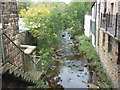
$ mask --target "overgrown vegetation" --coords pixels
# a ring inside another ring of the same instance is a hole
[[[31,2],[17,2],[17,9],[19,13],[22,9],[28,9],[26,8],[30,6],[34,4]]]
[[[72,2],[71,4],[57,3],[42,3],[34,5],[28,6],[30,7],[26,7],[23,9],[21,9],[20,14],[19,16],[23,18],[24,18],[25,25],[24,26],[28,28],[29,28],[29,32],[35,37],[38,39],[37,51],[37,55],[44,56],[44,57],[46,56],[45,60],[49,60],[51,59],[50,56],[52,52],[52,48],[54,48],[58,45],[61,40],[61,37],[58,35],[61,30],[63,30],[70,29],[70,33],[71,31],[73,35],[82,34],[82,29],[81,29],[83,25],[84,17],[85,12],[91,7],[92,3],[78,2]]]
[[[86,12],[87,11],[89,10],[92,4],[93,3],[77,2],[72,2],[71,4],[57,3],[40,3],[35,5],[31,5],[25,4],[28,5],[22,8],[20,8],[20,12],[19,16],[23,18],[24,18],[25,25],[24,26],[28,28],[29,28],[29,32],[35,37],[38,39],[37,50],[37,55],[42,57],[43,59],[44,57],[44,62],[47,67],[48,65],[52,59],[51,54],[52,56],[52,49],[57,47],[56,46],[61,42],[61,36],[60,38],[59,34],[61,31],[62,30],[67,30],[69,29],[72,35],[79,35],[83,33],[83,30],[84,16]],[[24,4],[22,5],[24,6]]]
[[[94,47],[92,46],[91,42],[91,38],[89,38],[84,35],[80,36],[75,37],[78,38],[76,39],[80,41],[80,46],[79,47],[80,51],[86,52],[86,55],[87,59],[92,60],[89,62],[92,62],[92,65],[95,69],[96,67],[96,71],[99,72],[97,74],[99,82],[98,85],[100,88],[112,88],[110,81],[107,76],[105,71],[100,61],[100,60],[99,56],[98,56],[96,51]]]
[[[49,86],[44,83],[45,82],[41,80],[41,81],[38,82],[36,86],[33,86],[33,88],[51,88]]]

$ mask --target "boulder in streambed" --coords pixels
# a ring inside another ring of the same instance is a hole
[[[70,39],[74,39],[74,37],[70,37]]]
[[[83,69],[82,67],[77,70],[79,71],[84,71],[84,67]]]
[[[86,71],[84,74],[84,75],[88,75]]]
[[[64,33],[62,36],[63,37],[65,37]]]
[[[89,64],[84,64],[84,67],[87,67],[88,65]]]
[[[88,84],[88,87],[91,88],[100,88],[96,85],[92,84]]]
[[[93,63],[86,63],[82,66],[86,67],[92,64]]]
[[[74,45],[72,41],[68,41],[67,44],[71,44]]]
[[[68,67],[71,67],[69,64]]]
[[[80,77],[80,75],[77,75],[77,77]]]
[[[56,63],[58,64],[62,64],[65,63],[61,60],[56,60]]]
[[[74,63],[72,66],[76,66]]]
[[[79,67],[77,64],[75,67]]]

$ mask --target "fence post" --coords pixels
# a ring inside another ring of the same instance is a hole
[[[116,17],[115,24],[115,33],[114,37],[118,36],[117,35],[117,23],[118,13],[116,13]]]

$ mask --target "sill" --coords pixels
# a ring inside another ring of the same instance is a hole
[[[36,46],[26,45],[21,45],[20,47],[24,49],[24,53],[29,55],[33,53],[31,52],[34,52],[36,48]]]
[[[105,28],[100,27],[100,31],[101,30],[105,33],[109,35],[115,39],[120,42],[120,38],[118,37],[116,37],[104,29]]]

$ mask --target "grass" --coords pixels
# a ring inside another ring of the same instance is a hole
[[[49,86],[45,84],[45,82],[41,80],[41,81],[38,82],[36,86],[32,87],[35,88],[51,88]]]
[[[89,38],[84,35],[80,35],[82,36],[76,36],[76,38],[80,43],[79,50],[86,53],[86,58],[91,61],[89,62],[92,62],[92,66],[97,69],[95,70],[99,73],[97,73],[99,83],[98,84],[99,87],[102,88],[112,88],[111,82],[110,81],[107,76],[105,71],[100,61],[100,60],[99,56],[98,56],[96,51],[92,44],[91,43],[91,37],[89,37]]]

